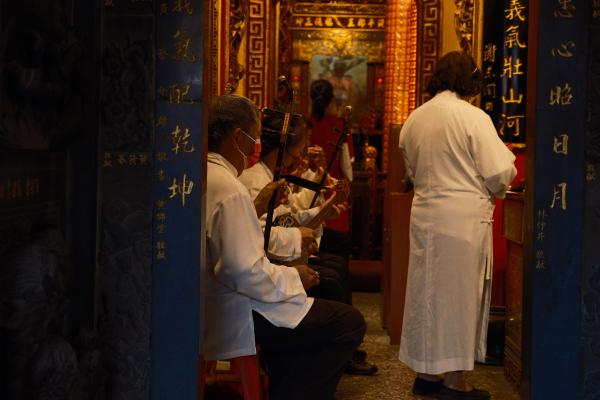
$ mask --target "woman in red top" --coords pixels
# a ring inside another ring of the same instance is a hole
[[[331,111],[333,96],[333,86],[329,81],[321,79],[312,82],[310,89],[310,95],[312,102],[312,110],[311,117],[312,127],[311,144],[320,146],[323,149],[328,163],[331,158],[343,127],[343,120]],[[351,164],[352,140],[349,134],[346,140],[338,154],[329,171],[329,175],[337,179],[346,179],[352,182],[352,168]],[[344,212],[338,219],[327,222],[327,228],[342,233],[348,234],[350,230],[349,212]]]
[[[312,82],[310,89],[310,95],[312,102],[311,120],[312,124],[311,142],[312,146],[319,146],[323,149],[327,164],[330,161],[343,128],[345,122],[332,111],[333,87],[329,81],[321,79]],[[338,219],[328,220],[324,228],[318,255],[319,262],[326,266],[331,262],[335,265],[341,259],[345,264],[345,270],[348,271],[347,263],[351,251],[350,222],[348,211],[343,211]],[[329,171],[329,175],[336,179],[345,179],[352,182],[352,167],[351,162],[352,138],[348,135]],[[357,349],[346,370],[347,373],[362,375],[373,375],[378,371],[378,367],[366,361],[367,355],[364,350]],[[351,288],[347,287],[349,295],[349,304],[351,304]]]

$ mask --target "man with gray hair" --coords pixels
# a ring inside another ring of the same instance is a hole
[[[289,267],[273,264],[267,259],[263,247],[263,234],[257,215],[265,211],[263,202],[253,203],[248,191],[236,177],[247,167],[247,159],[260,141],[261,124],[257,107],[247,98],[234,95],[216,97],[210,104],[208,116],[207,196],[206,201],[207,267],[205,292],[206,304],[206,327],[204,332],[203,355],[205,360],[219,360],[255,354],[257,343],[261,348],[261,356],[268,370],[271,400],[296,399],[331,400],[344,369],[365,334],[365,323],[361,314],[350,305],[308,297],[305,291],[319,282],[318,274],[306,265]],[[259,198],[268,199],[282,184],[278,182],[268,186]]]

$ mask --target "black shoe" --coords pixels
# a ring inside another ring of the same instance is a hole
[[[353,356],[353,360],[354,360],[358,362],[365,362],[367,357],[367,354],[365,350],[360,349],[356,349]]]
[[[429,396],[437,393],[443,386],[443,380],[430,381],[417,377],[414,382],[412,389],[412,393],[416,395]]]
[[[353,359],[348,364],[345,371],[347,374],[358,375],[364,375],[366,376],[373,375],[378,372],[378,367],[365,361],[359,362]]]
[[[440,400],[490,400],[491,398],[490,394],[487,391],[474,388],[470,391],[466,392],[452,389],[442,385],[442,387],[435,396]]]

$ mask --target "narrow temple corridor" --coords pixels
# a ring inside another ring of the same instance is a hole
[[[369,357],[369,361],[379,366],[379,373],[375,376],[369,377],[344,375],[339,385],[336,396],[336,400],[400,400],[421,399],[425,398],[412,395],[411,388],[415,375],[410,369],[398,361],[398,346],[389,345],[389,338],[385,330],[381,329],[380,318],[380,294],[359,292],[353,294],[353,304],[364,314],[367,324],[367,332],[363,346]],[[467,375],[470,382],[477,387],[490,391],[493,400],[519,400],[518,390],[506,380],[502,367],[476,365],[476,369]]]

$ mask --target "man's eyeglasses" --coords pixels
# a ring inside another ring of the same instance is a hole
[[[252,140],[254,144],[260,144],[260,138],[256,138],[256,139],[252,137],[247,133],[245,131],[240,129],[243,134],[251,140]]]

